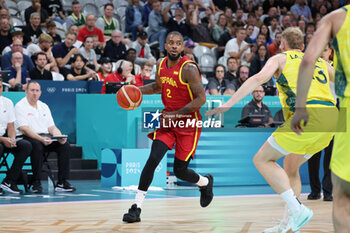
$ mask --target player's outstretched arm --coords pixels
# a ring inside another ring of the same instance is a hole
[[[194,63],[187,63],[183,68],[181,74],[181,78],[183,82],[188,83],[193,95],[193,100],[186,105],[182,108],[175,112],[169,113],[167,114],[172,115],[182,115],[190,113],[195,111],[200,108],[200,107],[206,103],[206,97],[202,82],[201,80],[199,71],[197,67]]]
[[[297,85],[297,94],[295,107],[296,109],[295,113],[291,122],[291,129],[296,133],[300,135],[303,131],[301,122],[303,121],[304,128],[307,124],[309,116],[306,110],[306,102],[308,93],[311,83],[314,71],[316,61],[321,55],[326,45],[330,41],[332,34],[332,21],[334,21],[339,13],[341,14],[343,10],[338,10],[329,14],[322,19],[318,28],[314,34],[307,48],[302,61],[299,68],[298,78]]]
[[[146,85],[139,88],[143,95],[147,95],[158,94],[161,92],[161,83],[158,72],[159,67],[159,63],[158,63],[156,68],[157,72],[155,76],[155,81],[157,81]]]
[[[253,76],[247,79],[243,84],[225,104],[206,113],[205,116],[211,116],[215,114],[215,118],[216,117],[221,113],[228,111],[231,107],[237,103],[242,99],[252,92],[260,85],[270,80],[273,75],[279,70],[279,59],[284,59],[285,55],[284,54],[280,54],[274,56],[269,59],[261,71]]]

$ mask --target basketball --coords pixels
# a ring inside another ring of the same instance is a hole
[[[124,85],[123,87],[118,90],[116,98],[117,98],[117,101],[120,107],[126,110],[133,110],[140,106],[140,105],[142,101],[142,94],[141,92],[136,86],[132,85]]]

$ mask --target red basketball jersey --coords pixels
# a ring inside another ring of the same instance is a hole
[[[194,99],[193,93],[188,83],[183,82],[181,76],[182,70],[185,64],[191,62],[195,64],[192,60],[185,56],[184,55],[177,65],[170,69],[167,66],[167,56],[162,60],[159,66],[158,74],[162,85],[161,95],[163,103],[167,112],[177,111],[185,106]],[[200,116],[198,108],[196,111],[199,117]],[[197,65],[199,73],[200,71]]]

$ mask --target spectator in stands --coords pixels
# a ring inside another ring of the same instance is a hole
[[[266,39],[266,35],[262,33],[259,33],[257,38],[256,41],[257,46],[261,45],[261,44],[265,45],[267,44]]]
[[[65,41],[53,46],[52,51],[54,57],[55,57],[58,67],[61,68],[63,67],[70,68],[71,61],[71,57],[76,54],[80,51],[72,45],[76,42],[76,34],[71,32],[68,32],[66,36]]]
[[[70,169],[69,164],[70,146],[66,138],[62,138],[57,141],[52,141],[51,136],[61,136],[62,134],[60,130],[55,125],[49,107],[44,103],[39,100],[41,93],[40,84],[34,80],[27,84],[26,92],[26,96],[15,105],[15,111],[16,117],[15,126],[23,135],[26,140],[30,141],[32,145],[31,160],[33,175],[32,192],[37,193],[41,193],[43,191],[40,180],[43,158],[45,151],[54,151],[57,153],[58,163],[58,181],[56,185],[55,191],[61,192],[59,191],[70,192],[75,191],[75,189],[67,180],[69,177],[69,171]]]
[[[249,13],[248,15],[248,19],[246,27],[248,30],[248,26],[252,25],[253,26],[253,30],[250,36],[250,38],[254,40],[257,36],[259,32],[260,27],[257,27],[256,25],[256,21],[257,23],[256,17],[253,13]]]
[[[190,25],[191,29],[189,34],[193,41],[197,42],[214,43],[213,39],[212,39],[210,31],[215,27],[215,18],[213,12],[213,11],[210,7],[206,8],[205,15],[207,16],[201,20],[199,16],[199,9],[197,4],[194,9],[195,10],[189,10],[186,14],[186,18],[190,17]]]
[[[235,86],[234,91],[237,91],[246,80],[248,79],[249,75],[249,67],[245,65],[241,65],[238,69],[237,74],[238,74],[238,78],[233,80],[232,83]]]
[[[137,75],[135,75],[135,86],[139,87],[144,85],[144,80],[146,79],[150,79],[151,71],[152,73],[153,64],[148,62],[146,62],[141,65],[141,73]]]
[[[299,19],[298,24],[297,24],[300,30],[303,32],[303,33],[305,37],[306,27],[306,20],[304,19]]]
[[[234,87],[228,80],[224,79],[225,72],[225,68],[223,65],[219,64],[215,66],[214,71],[215,77],[210,79],[207,85],[207,89],[209,90],[210,95],[230,95],[234,94]]]
[[[226,17],[227,22],[230,26],[233,22],[236,22],[236,20],[234,16],[233,15],[232,9],[230,7],[226,6],[224,12],[224,13]]]
[[[305,37],[305,46],[303,51],[305,51],[307,47],[310,42],[313,35],[312,33],[307,33]]]
[[[79,29],[85,26],[85,17],[84,15],[81,11],[81,6],[79,2],[75,0],[72,3],[72,13],[71,15],[67,17],[66,23],[66,27],[69,28],[72,26],[70,25],[76,25]]]
[[[250,24],[248,26],[247,24],[246,31],[246,37],[244,41],[248,43],[249,44],[253,44],[256,39],[256,37],[253,37],[254,27],[254,25]]]
[[[268,51],[266,45],[262,44],[261,43],[258,47],[258,49],[257,53],[253,59],[251,63],[249,76],[252,76],[259,72],[261,72],[260,71],[266,63],[269,57],[268,55]]]
[[[224,55],[224,51],[227,43],[228,43],[228,41],[235,38],[236,32],[237,27],[238,29],[238,23],[236,22],[232,22],[234,23],[230,24],[230,31],[228,32],[224,32],[224,33],[220,38],[218,42],[218,47],[217,51],[218,51],[217,57],[220,57]]]
[[[21,91],[25,89],[27,83],[30,79],[30,77],[26,68],[22,66],[23,64],[23,57],[22,53],[18,52],[13,52],[12,55],[11,62],[12,66],[4,68],[6,69],[4,70],[10,70],[10,77],[8,82],[15,91]]]
[[[264,12],[263,11],[263,7],[260,5],[258,5],[254,7],[254,14],[256,18],[256,22],[255,26],[259,28],[260,28],[263,23],[261,19],[261,16],[262,18]]]
[[[33,12],[30,16],[30,23],[28,24],[23,28],[24,38],[23,44],[26,45],[28,45],[32,43],[37,44],[39,36],[43,33],[40,26],[40,16],[37,12]]]
[[[306,27],[306,31],[305,34],[312,34],[313,35],[315,31],[315,24],[313,23],[308,23]]]
[[[113,67],[111,59],[108,57],[102,57],[99,61],[100,65],[99,69],[97,73],[99,81],[104,81],[107,77],[108,75],[112,73],[112,69]]]
[[[112,35],[111,40],[107,41],[106,44],[103,55],[103,57],[107,57],[116,61],[120,60],[121,59],[125,59],[126,53],[126,48],[125,44],[123,44],[122,40],[123,36],[122,32],[118,30],[116,30],[112,32]]]
[[[10,25],[10,33],[13,33],[15,31],[14,28],[13,23],[7,8],[3,7],[1,8],[0,6],[0,19],[7,19]]]
[[[229,34],[230,29],[231,28],[227,27],[227,22],[226,18],[224,14],[220,14],[218,19],[217,22],[217,23],[213,29],[211,34],[215,42],[218,43],[219,40],[222,35],[226,32],[228,32]]]
[[[246,19],[244,17],[243,12],[244,14],[243,9],[239,8],[237,8],[235,13],[236,21],[237,22],[242,25],[245,25],[246,23]]]
[[[290,9],[293,15],[295,21],[297,21],[298,20],[300,16],[304,16],[307,22],[313,22],[311,11],[309,7],[304,0],[296,0],[295,4]]]
[[[184,39],[185,40],[189,39],[189,29],[190,19],[188,18],[186,19],[182,8],[178,6],[175,11],[175,16],[172,16],[170,9],[173,6],[179,2],[178,0],[171,0],[171,2],[163,9],[162,14],[164,21],[166,24],[166,28],[168,28],[168,32],[174,31],[178,31],[179,32],[183,35]]]
[[[145,3],[144,8],[145,18],[146,18],[145,21],[146,22],[145,26],[148,26],[149,16],[152,10],[153,0],[149,0],[145,1],[146,5]]]
[[[60,24],[64,24],[66,18],[63,12],[63,8],[62,4],[60,0],[41,0],[41,4],[43,9],[45,9],[48,13],[49,17],[51,20],[59,22]]]
[[[104,84],[103,84],[101,93],[105,94],[106,93],[106,89],[105,84],[106,86],[106,82],[129,82],[133,84],[135,84],[135,77],[131,72],[133,68],[132,63],[128,61],[122,60],[119,64],[116,72],[109,75],[107,77],[104,81]]]
[[[55,45],[62,42],[62,39],[60,35],[56,33],[56,26],[55,22],[51,21],[50,20],[47,24],[47,26],[48,34],[52,37],[53,41],[53,45]]]
[[[282,32],[281,28],[279,24],[279,17],[277,16],[273,17],[272,17],[271,21],[271,25],[269,26],[268,27],[270,40],[273,40],[275,37],[276,33],[281,32]]]
[[[10,31],[10,25],[8,19],[0,19],[0,59],[2,55],[3,54],[1,54],[5,47],[9,46],[12,42],[12,37]]]
[[[185,42],[184,51],[184,55],[186,56],[197,63],[198,63],[198,58],[194,55],[193,50],[194,52],[195,43],[190,39]]]
[[[165,26],[165,23],[161,14],[162,8],[161,2],[158,0],[154,0],[152,6],[153,6],[153,10],[151,12],[149,16],[149,22],[148,20],[149,27],[148,31],[150,36],[149,37],[150,42],[158,41],[159,43],[159,48],[160,52],[159,55],[160,57],[164,57],[165,53],[165,46],[164,48],[167,31],[167,30]]]
[[[281,42],[281,32],[277,32],[275,36],[275,39],[273,43],[268,46],[268,50],[271,57],[275,55],[276,54],[281,52],[280,46]]]
[[[265,92],[263,87],[259,85],[252,93],[253,99],[245,106],[244,107],[241,114],[242,119],[251,115],[264,115],[264,119],[263,119],[262,123],[265,127],[269,127],[270,124],[273,123],[273,118],[272,118],[270,109],[266,105],[262,103],[263,97],[265,96]]]
[[[72,25],[68,28],[68,32],[73,33],[75,34],[76,38],[77,38],[79,34],[79,30],[78,26],[77,26],[73,24],[74,25]],[[76,40],[74,44],[73,45],[74,47],[79,48],[82,44],[82,42],[77,40]],[[97,43],[98,41],[98,37],[99,36],[95,35],[97,38]]]
[[[228,69],[225,73],[224,79],[225,79],[231,82],[235,79],[237,79],[237,75],[238,63],[237,59],[234,57],[229,57],[227,60],[227,69]]]
[[[96,56],[97,60],[101,58],[103,51],[103,47],[101,47],[105,45],[106,44],[101,44],[98,39],[98,36],[96,35],[92,35],[93,41],[93,48],[96,54]]]
[[[92,36],[89,36],[85,37],[82,47],[79,49],[79,53],[88,60],[86,66],[92,70],[95,71],[99,68],[98,62],[97,64],[96,54],[93,48],[93,41],[94,43]]]
[[[31,80],[53,80],[52,73],[45,68],[48,64],[48,60],[47,55],[43,52],[39,52],[34,55],[35,66],[36,67],[29,71],[29,75]]]
[[[72,65],[70,71],[70,72],[65,75],[67,80],[74,81],[85,81],[98,80],[98,76],[97,76],[96,72],[89,70],[85,69],[85,65],[86,65],[88,61],[80,54],[76,54],[72,59]]]
[[[252,52],[251,54],[250,45],[243,40],[246,38],[246,30],[242,27],[238,29],[236,34],[236,38],[232,39],[231,40],[227,42],[225,50],[224,55],[226,58],[231,57],[231,56],[241,60],[241,64],[244,65],[249,64],[252,59],[254,54]]]
[[[136,58],[135,63],[139,65],[147,61],[150,62],[154,64],[156,60],[155,59],[151,53],[151,51],[150,47],[147,43],[148,34],[144,31],[142,31],[138,33],[137,40],[133,42],[130,44],[130,48],[134,48],[136,51]],[[135,0],[137,1],[139,0]]]
[[[267,26],[263,24],[260,29],[258,36],[259,38],[260,33],[261,34],[265,35],[265,41],[266,45],[268,45],[272,43],[273,41],[270,36],[270,34],[269,30]],[[258,38],[256,39],[258,40]]]
[[[82,28],[79,29],[79,31],[77,39],[78,40],[82,42],[83,42],[85,37],[93,35],[97,35],[98,37],[99,44],[103,49],[104,39],[103,33],[99,28],[95,27],[95,24],[96,20],[94,15],[92,14],[90,14],[86,16],[86,26]]]
[[[125,28],[126,32],[131,32],[132,34],[132,40],[135,41],[137,37],[137,33],[143,31],[144,26],[146,22],[146,16],[144,10],[144,8],[139,4],[141,0],[131,0],[132,4],[127,7],[125,13],[126,18],[125,22],[126,26]]]
[[[117,19],[113,18],[114,8],[113,4],[111,3],[107,3],[104,7],[104,16],[99,17],[96,22],[96,27],[100,29],[103,33],[105,42],[112,38],[111,37],[113,31],[120,29],[120,27],[119,23]]]
[[[38,45],[34,44],[30,44],[28,47],[28,57],[29,55],[32,59],[32,56],[39,52],[43,52],[46,54],[48,61],[47,59],[48,62],[45,67],[46,70],[49,71],[59,72],[59,71],[55,58],[53,57],[52,50],[52,37],[48,34],[41,34],[39,38],[38,39]]]
[[[32,6],[28,7],[25,11],[25,17],[26,25],[29,25],[30,23],[30,17],[32,13],[36,12],[39,14],[40,22],[40,26],[45,27],[47,22],[50,20],[49,17],[48,13],[41,5],[40,0],[31,0],[32,4]]]
[[[282,22],[281,27],[282,31],[289,27],[292,27],[293,25],[291,19],[292,18],[288,15],[285,15],[282,20]]]
[[[136,59],[136,50],[133,48],[129,48],[126,53],[126,60],[132,63],[132,69],[131,73],[134,75],[137,75],[141,73],[141,69],[140,65],[139,65],[135,63]],[[119,65],[122,60],[119,60],[117,63],[117,67],[119,67]]]
[[[23,48],[22,41],[19,39],[14,39],[12,44],[11,47],[11,51],[8,52],[4,54],[3,55],[1,59],[1,66],[2,70],[3,70],[8,67],[10,67],[14,64],[11,63],[12,55],[12,54],[16,52],[21,52],[19,53],[23,54],[23,59],[22,61],[23,63],[23,67],[27,70],[33,69],[34,65],[30,57],[24,54],[23,53]]]
[[[268,12],[267,18],[266,16],[263,22],[265,24],[263,25],[269,26],[271,22],[272,18],[278,16],[277,9],[276,7],[271,7]]]
[[[24,33],[21,31],[15,31],[11,33],[12,37],[12,42],[17,39],[19,39],[22,43],[23,44]],[[3,55],[8,52],[10,52],[12,48],[11,49],[11,45],[7,46],[2,50],[2,55]],[[23,54],[27,54],[25,55],[29,54],[27,53],[27,49],[25,48],[23,48]]]
[[[17,194],[21,194],[24,192],[18,189],[17,185],[17,181],[20,177],[23,165],[32,149],[31,143],[26,140],[15,141],[16,137],[16,132],[14,124],[15,120],[15,113],[13,104],[11,100],[7,98],[2,96],[3,88],[3,84],[0,76],[0,104],[1,108],[0,127],[0,155],[10,152],[14,155],[14,159],[10,169],[8,171],[5,178],[2,182],[0,188],[0,195],[4,195],[3,189],[11,193]]]

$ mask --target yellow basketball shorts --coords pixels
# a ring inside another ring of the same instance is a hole
[[[333,173],[345,181],[350,182],[350,123],[350,98],[344,98],[340,100],[340,105],[341,113],[338,120],[337,131],[335,135],[334,144],[331,160],[330,167]]]
[[[334,106],[327,106],[319,104],[311,104],[307,106],[307,110],[309,114],[309,120],[307,126],[303,128],[304,132],[300,135],[298,135],[291,130],[291,126],[292,114],[290,116],[282,126],[275,131],[272,135],[279,146],[286,151],[290,153],[305,155],[311,155],[315,154],[323,149],[328,146],[334,135],[336,129],[338,114],[338,109]]]

